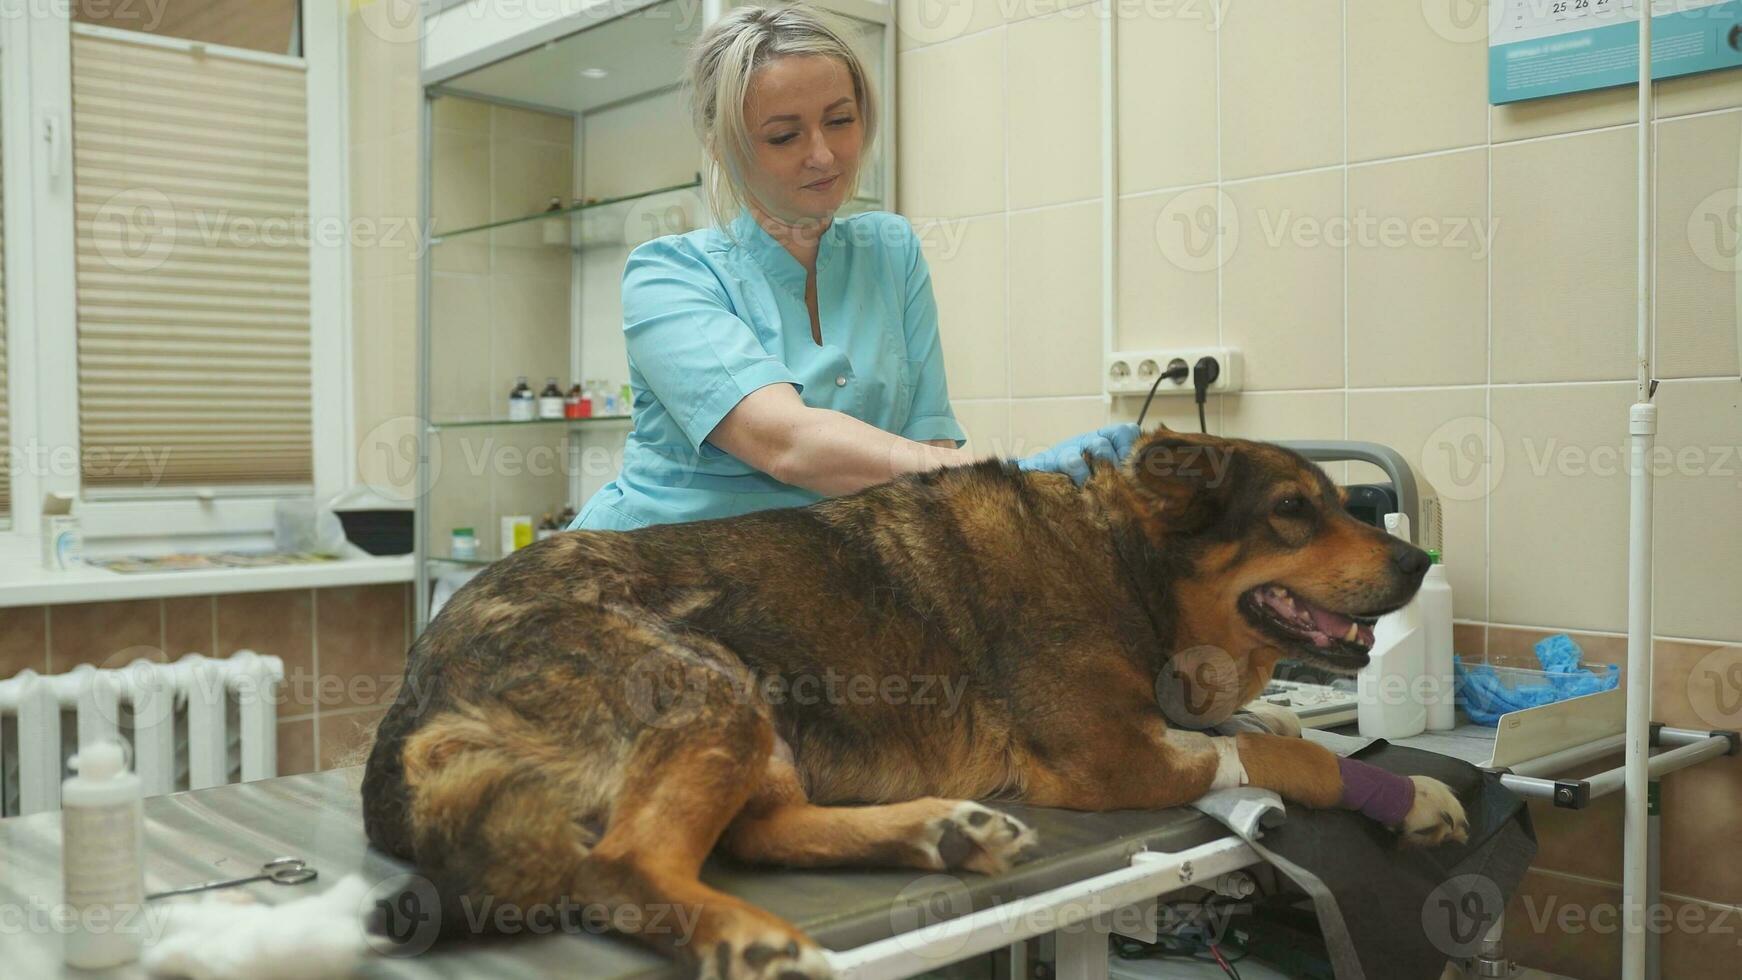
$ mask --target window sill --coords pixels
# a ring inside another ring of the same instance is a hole
[[[0,555],[0,608],[46,604],[57,604],[362,585],[413,581],[414,556],[373,556],[355,549],[355,556],[318,564],[236,569],[129,573],[88,566],[62,571],[42,569],[36,537],[17,540]]]

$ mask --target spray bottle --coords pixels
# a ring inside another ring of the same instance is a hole
[[[1369,655],[1369,664],[1357,674],[1357,720],[1359,733],[1364,737],[1395,739],[1415,736],[1426,729],[1428,708],[1420,698],[1426,666],[1426,631],[1420,599],[1413,599],[1409,604],[1380,618],[1374,628],[1374,642]],[[1404,540],[1410,539],[1406,515],[1394,513],[1385,516],[1386,531]]]
[[[1456,726],[1452,629],[1453,597],[1440,552],[1431,548],[1428,553],[1433,562],[1425,576],[1414,602],[1421,606],[1425,635],[1425,669],[1423,689],[1427,707],[1427,730],[1448,731]]]

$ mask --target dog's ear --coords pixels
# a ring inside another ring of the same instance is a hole
[[[1135,451],[1130,462],[1132,479],[1140,496],[1153,503],[1152,515],[1171,532],[1188,532],[1200,530],[1214,522],[1219,513],[1223,489],[1234,461],[1230,443],[1220,439],[1204,440],[1185,438],[1170,433],[1150,440]]]

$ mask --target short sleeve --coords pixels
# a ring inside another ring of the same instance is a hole
[[[904,314],[907,354],[914,381],[914,399],[908,421],[899,435],[918,442],[950,438],[959,449],[966,441],[966,436],[954,415],[950,403],[936,307],[929,269],[918,238],[905,218],[893,218],[906,228],[906,274]]]
[[[723,451],[703,443],[722,419],[749,393],[771,384],[787,383],[802,391],[802,385],[785,364],[762,347],[752,326],[734,312],[717,275],[682,238],[664,238],[643,244],[631,253],[625,269],[622,286],[625,341],[629,360],[697,451],[716,456]]]

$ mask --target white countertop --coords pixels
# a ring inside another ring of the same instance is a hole
[[[372,556],[358,551],[356,556],[318,563],[250,568],[124,573],[91,565],[57,572],[43,569],[37,551],[20,549],[0,555],[0,607],[280,590],[404,582],[414,580],[414,556]]]

